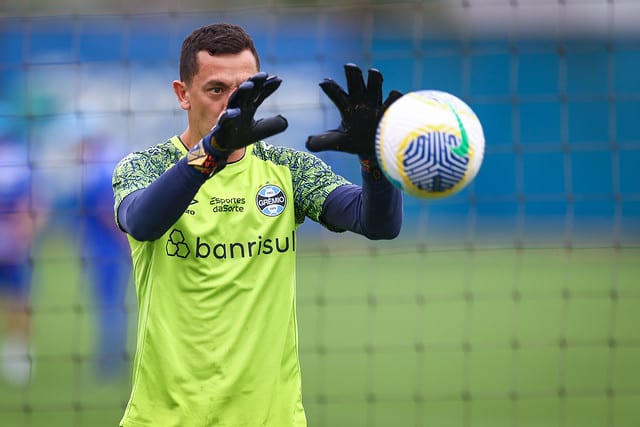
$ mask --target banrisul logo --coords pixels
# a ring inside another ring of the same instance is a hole
[[[280,215],[284,211],[286,204],[286,198],[285,194],[281,188],[272,184],[267,184],[260,188],[256,196],[256,204],[259,210],[266,216],[273,217]]]
[[[266,236],[258,235],[245,241],[214,241],[198,236],[186,236],[181,230],[173,229],[169,235],[166,244],[166,253],[168,257],[187,258],[214,258],[219,260],[251,258],[258,256],[272,256],[289,252],[295,252],[296,236],[294,230],[284,235]]]
[[[166,252],[168,256],[176,256],[182,258],[186,258],[190,254],[191,250],[186,242],[184,234],[179,230],[173,229],[170,234],[168,240],[166,244]]]

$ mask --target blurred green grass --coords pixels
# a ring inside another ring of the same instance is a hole
[[[301,256],[298,286],[301,354],[305,403],[312,425],[343,426],[640,426],[640,311],[639,249],[602,247],[578,249],[546,248],[517,250],[509,249],[408,251],[336,253],[324,256]]]
[[[310,426],[521,426],[640,426],[640,287],[640,248],[436,250],[426,252],[381,244],[376,250],[340,249],[330,252],[299,248],[298,283],[298,312],[305,406]],[[92,366],[95,329],[89,289],[82,277],[78,253],[68,236],[53,232],[44,240],[35,265],[33,300],[33,327],[36,361],[33,383],[22,389],[0,384],[0,426],[117,426],[129,392],[129,372],[109,382],[100,381]]]

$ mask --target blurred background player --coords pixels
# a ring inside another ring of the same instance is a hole
[[[97,325],[97,340],[95,344],[97,373],[103,380],[114,379],[128,372],[127,355],[127,324],[126,296],[131,272],[128,245],[125,235],[118,229],[113,219],[113,193],[111,184],[112,174],[116,161],[109,160],[121,155],[114,153],[114,146],[102,137],[90,136],[84,138],[80,148],[83,166],[79,202],[80,252],[92,295]]]
[[[31,170],[20,157],[20,146],[8,132],[0,130],[0,158],[5,165],[0,170],[0,294],[3,319],[3,332],[0,350],[2,374],[6,382],[15,385],[23,385],[29,382],[31,372],[30,327],[29,299],[32,271],[31,258],[33,244],[38,232],[42,228],[43,216],[34,209],[31,194]]]

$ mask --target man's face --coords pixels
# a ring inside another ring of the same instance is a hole
[[[241,83],[258,72],[255,58],[248,49],[238,54],[211,55],[205,51],[200,51],[197,56],[198,64],[198,72],[193,78],[189,86],[184,86],[184,99],[181,103],[182,107],[187,110],[190,129],[198,139],[206,135],[217,122],[220,115],[226,108],[229,97]]]

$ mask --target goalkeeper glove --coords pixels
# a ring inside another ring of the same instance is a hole
[[[226,108],[211,131],[197,144],[188,153],[188,163],[207,175],[211,176],[223,168],[229,155],[233,151],[282,132],[287,128],[288,122],[283,116],[279,115],[255,121],[254,116],[258,108],[266,98],[278,89],[282,80],[276,76],[269,76],[264,71],[256,74],[238,86],[237,90],[230,96]]]
[[[349,63],[344,66],[346,77],[348,93],[333,80],[328,78],[319,84],[321,88],[339,110],[341,117],[341,123],[338,128],[318,135],[310,136],[306,143],[307,150],[314,152],[332,150],[358,154],[362,160],[375,160],[375,138],[377,127],[384,112],[390,105],[402,96],[401,92],[395,90],[391,91],[386,100],[382,103],[382,87],[383,77],[378,69],[369,69],[367,85],[365,86],[362,71],[354,64]]]

